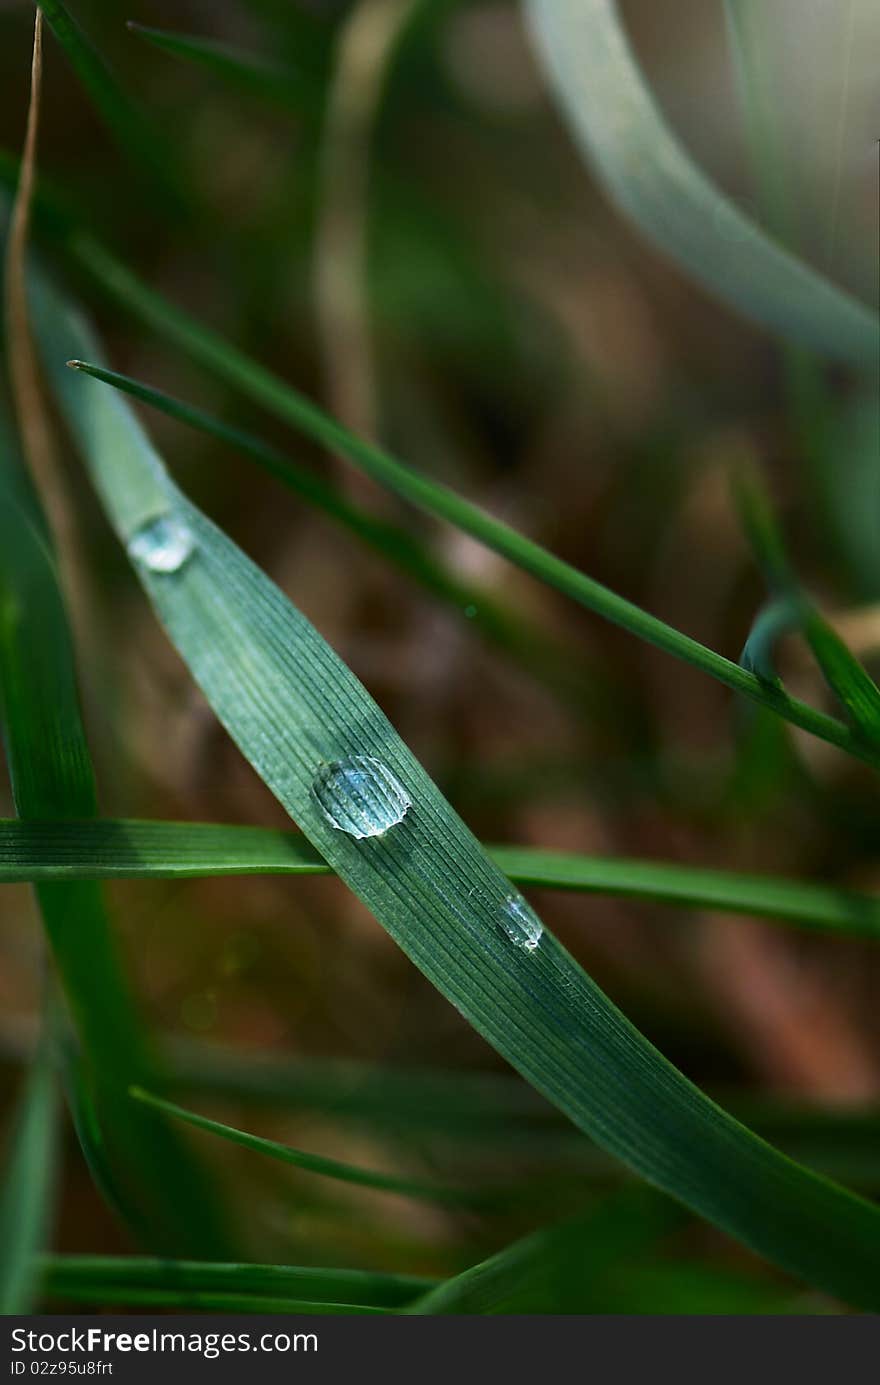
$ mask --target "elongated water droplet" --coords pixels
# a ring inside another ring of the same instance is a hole
[[[498,920],[501,929],[515,946],[529,952],[533,951],[538,947],[543,931],[543,924],[523,897],[517,894],[508,896],[503,905]]]
[[[153,519],[142,526],[133,536],[128,544],[128,554],[132,560],[141,563],[153,572],[170,574],[180,570],[195,550],[196,542],[192,532],[183,521],[172,515],[165,515]]]
[[[322,766],[312,785],[312,795],[333,827],[357,839],[380,836],[403,819],[412,802],[398,778],[379,760],[369,756],[353,756]]]

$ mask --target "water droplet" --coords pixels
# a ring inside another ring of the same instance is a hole
[[[502,930],[515,946],[529,952],[533,951],[538,947],[543,931],[543,925],[526,900],[519,894],[508,896],[503,905],[498,921]]]
[[[478,607],[473,604],[467,604],[464,609],[464,614],[467,619],[474,619],[478,614]]]
[[[399,780],[381,761],[369,756],[353,756],[343,760],[324,765],[317,774],[312,786],[312,795],[333,827],[357,839],[380,836],[403,819],[412,802]]]
[[[153,572],[170,574],[180,570],[195,550],[196,542],[192,533],[184,522],[172,515],[165,515],[150,520],[135,533],[128,544],[128,554],[132,560],[141,563]]]

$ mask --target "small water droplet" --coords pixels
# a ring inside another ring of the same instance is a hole
[[[530,953],[538,947],[543,931],[543,925],[526,900],[519,894],[508,896],[503,905],[498,920],[502,930],[514,945]]]
[[[191,531],[184,522],[172,515],[164,515],[151,520],[139,528],[128,543],[128,554],[132,560],[141,563],[153,572],[170,574],[180,570],[195,550],[196,542]]]
[[[478,614],[478,607],[473,604],[467,604],[464,609],[464,614],[467,619],[474,619]]]
[[[357,839],[380,836],[403,819],[411,804],[411,799],[397,777],[378,759],[368,756],[354,756],[324,765],[317,774],[312,786],[312,795],[333,827]]]

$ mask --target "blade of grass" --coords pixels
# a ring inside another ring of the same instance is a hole
[[[0,1205],[0,1314],[5,1316],[32,1312],[37,1282],[35,1259],[46,1248],[53,1216],[58,1149],[59,1104],[49,1042],[43,1039],[27,1077],[16,1114],[4,1164]]]
[[[432,1287],[434,1281],[422,1277],[354,1270],[254,1264],[178,1261],[114,1256],[58,1255],[43,1257],[39,1264],[44,1297],[101,1303],[107,1290],[123,1295],[132,1291],[235,1295],[246,1305],[252,1300],[301,1301],[307,1312],[312,1301],[389,1309],[401,1307]]]
[[[798,629],[799,621],[796,609],[787,597],[769,602],[760,609],[752,624],[740,657],[740,664],[766,684],[776,687],[782,686],[776,667],[775,651],[779,638]]]
[[[760,473],[745,467],[737,474],[735,492],[744,527],[757,560],[771,589],[780,594],[777,602],[756,622],[746,646],[751,658],[759,657],[765,670],[772,666],[772,641],[787,627],[802,630],[826,682],[846,711],[857,733],[868,743],[880,746],[880,690],[868,673],[802,590],[787,555],[783,536],[775,516]]]
[[[851,495],[859,480],[859,460],[852,447],[835,435],[840,406],[823,375],[820,362],[803,349],[788,345],[783,352],[784,378],[788,409],[810,491],[813,528],[823,539],[827,557],[837,572],[846,574],[856,593],[862,595],[875,564],[869,555],[867,563],[860,539],[865,530],[864,514],[880,517],[880,498],[873,466],[874,484],[859,517],[851,514]],[[746,129],[748,150],[761,211],[770,229],[794,249],[799,238],[790,159],[786,158],[779,84],[772,69],[773,24],[771,14],[761,0],[724,0],[729,41]],[[872,415],[875,422],[880,412],[875,398]]]
[[[525,0],[525,11],[548,77],[577,143],[614,201],[653,243],[722,302],[783,337],[866,370],[875,368],[879,341],[877,316],[769,238],[719,191],[692,162],[660,114],[635,61],[613,0]]]
[[[516,1242],[489,1259],[437,1285],[403,1311],[418,1315],[569,1314],[590,1312],[595,1289],[618,1262],[653,1245],[682,1221],[680,1209],[644,1189],[632,1189],[607,1199],[575,1219],[541,1230]]]
[[[141,173],[146,173],[153,189],[160,197],[166,211],[184,213],[188,202],[171,142],[160,138],[128,95],[88,37],[60,0],[38,0],[39,6],[78,78],[123,156]]]
[[[880,1307],[880,1209],[788,1160],[709,1100],[647,1041],[549,933],[531,950],[516,946],[511,931],[511,888],[353,674],[270,580],[177,489],[121,395],[66,370],[64,360],[83,356],[88,334],[45,283],[35,283],[35,320],[50,378],[116,532],[126,545],[158,521],[180,527],[193,547],[189,560],[164,573],[135,558],[136,571],[168,633],[227,731],[310,840],[421,970],[503,1056],[601,1146],[700,1214],[794,1273],[858,1306]],[[316,773],[353,755],[374,757],[403,785],[411,806],[385,834],[358,839],[336,829],[315,795]]]
[[[0,819],[0,883],[127,878],[173,878],[259,874],[321,874],[331,868],[303,836],[255,827],[107,819],[78,822],[27,822]],[[606,858],[516,846],[487,846],[486,850],[508,877],[522,885],[605,894],[683,906],[757,915],[844,935],[880,938],[880,901],[871,895],[777,876],[752,875],[629,858]]]
[[[217,1250],[226,1245],[210,1202],[203,1173],[193,1168],[178,1137],[154,1113],[142,1112],[133,1120],[124,1090],[131,1081],[158,1081],[134,1000],[122,969],[98,884],[72,881],[37,884],[36,894],[43,921],[81,1043],[88,1084],[94,1092],[121,1180],[128,1183],[131,1208],[151,1207],[156,1244]],[[70,635],[44,524],[7,439],[0,436],[0,702],[6,750],[17,810],[22,818],[89,818],[96,810],[96,788],[80,712]],[[178,1216],[182,1198],[191,1211],[185,1226]]]
[[[181,34],[128,21],[126,27],[136,37],[171,55],[205,68],[238,87],[280,106],[298,113],[317,108],[321,98],[320,85],[304,70],[284,67],[261,55],[248,52],[225,42],[202,36]]]
[[[194,1309],[204,1313],[231,1314],[252,1313],[256,1314],[361,1315],[385,1313],[392,1310],[361,1305],[230,1293],[207,1290],[160,1288],[121,1287],[108,1283],[96,1287],[68,1284],[61,1296],[71,1301],[113,1306],[160,1310]]]
[[[61,566],[71,586],[70,506],[61,486],[31,333],[27,299],[26,256],[35,170],[42,63],[42,10],[36,12],[27,134],[5,256],[7,346],[20,431],[30,471],[48,505],[49,525],[6,436],[0,439],[0,712],[15,805],[21,816],[87,817],[97,811],[95,780],[80,716],[72,642],[61,592]],[[117,960],[98,885],[84,882],[36,886],[37,902],[81,1039],[82,1051],[69,1057],[71,1086],[82,1096],[73,1108],[88,1106],[91,1127],[108,1126],[105,1165],[133,1226],[146,1230],[146,1243],[216,1250],[226,1244],[217,1211],[172,1131],[154,1118],[115,1126],[121,1098],[120,1066],[127,1082],[156,1072]],[[194,1197],[189,1231],[182,1231],[169,1203],[175,1192]]]
[[[171,322],[176,339],[184,341],[198,359],[315,440],[347,458],[421,510],[444,519],[588,609],[774,711],[796,725],[879,767],[880,753],[865,745],[848,727],[775,688],[769,687],[737,664],[705,646],[598,583],[445,486],[412,471],[379,448],[356,438],[277,378],[222,341],[162,303],[158,316],[166,326]],[[124,390],[130,390],[127,378],[74,355],[69,358],[79,371]],[[58,390],[63,397],[70,392],[59,379]],[[143,399],[146,387],[132,381]],[[148,295],[146,307],[154,309],[157,303]]]
[[[815,607],[810,607],[804,614],[803,627],[805,636],[827,683],[845,709],[860,734],[875,745],[880,745],[880,689],[860,662]]]
[[[430,1182],[379,1173],[333,1159],[308,1153],[266,1138],[253,1135],[186,1109],[137,1087],[133,1087],[128,1091],[132,1099],[185,1123],[253,1151],[317,1175],[360,1186],[442,1204],[460,1206],[475,1199],[468,1190],[446,1187]]]
[[[647,1314],[752,1315],[767,1315],[815,1313],[818,1305],[805,1303],[803,1295],[793,1292],[791,1286],[761,1277],[752,1277],[702,1261],[681,1261],[664,1259],[658,1264],[630,1263],[612,1271],[599,1289],[594,1312],[639,1315]]]

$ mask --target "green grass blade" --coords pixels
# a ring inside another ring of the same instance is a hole
[[[756,620],[743,655],[758,660],[765,674],[772,668],[772,646],[778,636],[787,629],[800,629],[805,637],[828,685],[846,711],[857,733],[868,743],[880,746],[880,690],[862,665],[802,591],[788,558],[782,533],[759,472],[744,468],[736,477],[735,493],[746,533],[769,587],[781,596]]]
[[[272,1265],[179,1261],[113,1256],[59,1255],[45,1256],[39,1264],[44,1297],[101,1303],[109,1290],[121,1295],[141,1291],[185,1294],[198,1295],[236,1295],[245,1306],[253,1300],[301,1301],[309,1312],[311,1302],[340,1303],[356,1306],[390,1309],[399,1308],[430,1289],[434,1281],[414,1276],[374,1273],[368,1271]]]
[[[132,34],[166,53],[205,68],[238,87],[259,97],[296,112],[316,107],[320,99],[320,89],[315,80],[300,70],[286,69],[260,55],[247,52],[222,41],[201,36],[192,36],[146,26],[129,20],[127,27]]]
[[[597,704],[596,675],[588,682],[580,670],[573,668],[570,652],[548,638],[525,618],[511,614],[487,591],[463,582],[436,557],[432,555],[426,543],[399,526],[375,516],[350,502],[338,489],[248,431],[227,424],[207,412],[134,380],[75,361],[70,364],[121,388],[173,418],[222,441],[247,456],[315,507],[331,518],[445,604],[491,644],[574,703],[582,711]]]
[[[114,527],[126,546],[158,517],[182,527],[193,546],[190,558],[164,574],[137,560],[136,570],[164,626],[226,729],[302,830],[418,967],[504,1057],[602,1147],[708,1219],[793,1273],[857,1306],[880,1308],[880,1209],[788,1160],[709,1100],[647,1041],[549,933],[533,951],[516,945],[511,931],[510,884],[440,793],[358,680],[271,581],[178,490],[120,394],[68,371],[63,362],[90,354],[93,345],[79,320],[67,313],[44,285],[37,296],[35,322],[50,378]],[[314,795],[316,772],[351,755],[375,757],[404,787],[411,806],[391,831],[359,840],[335,829]]]
[[[308,1153],[266,1138],[260,1137],[219,1122],[155,1096],[134,1086],[129,1093],[132,1099],[162,1112],[166,1115],[253,1151],[314,1174],[347,1183],[448,1205],[461,1205],[473,1199],[467,1190],[444,1187],[435,1183],[379,1173],[333,1159]]]
[[[78,78],[122,154],[142,173],[146,173],[155,191],[160,194],[167,209],[182,210],[187,204],[168,140],[159,140],[156,133],[120,84],[93,44],[60,0],[39,0],[39,6]]]
[[[765,684],[749,672],[603,586],[445,486],[411,470],[380,449],[355,437],[276,377],[238,351],[146,292],[122,270],[122,281],[116,275],[116,289],[167,330],[197,359],[331,451],[344,455],[377,481],[425,512],[440,517],[593,612],[774,711],[799,726],[873,764],[880,765],[880,756],[843,724]],[[128,390],[127,379],[84,360],[72,353],[81,371]],[[65,396],[70,390],[59,380],[58,390]]]
[[[614,0],[525,0],[525,8],[540,56],[577,143],[613,199],[645,235],[689,275],[730,307],[783,337],[862,368],[875,369],[879,340],[877,315],[794,257],[741,213],[695,166],[663,119],[641,75],[626,38]]]
[[[406,1313],[422,1315],[569,1314],[590,1312],[596,1289],[614,1265],[649,1247],[683,1220],[679,1209],[641,1188],[613,1196],[575,1219],[542,1230],[512,1244],[493,1257],[436,1286],[406,1309]]]
[[[391,1310],[354,1304],[230,1293],[211,1290],[160,1288],[122,1287],[109,1283],[93,1286],[68,1283],[60,1297],[76,1302],[106,1306],[138,1308],[145,1310],[197,1310],[204,1313],[231,1314],[253,1314],[362,1315],[386,1313]]]
[[[113,1283],[120,1288],[163,1289],[193,1289],[198,1292],[216,1292],[332,1302],[357,1303],[379,1307],[399,1307],[434,1287],[435,1281],[412,1274],[377,1274],[370,1270],[340,1270],[292,1265],[239,1265],[208,1260],[162,1260],[123,1255],[46,1255],[38,1264],[43,1277],[43,1292],[61,1297],[69,1288],[90,1289]]]
[[[51,880],[158,879],[257,874],[321,874],[330,869],[320,854],[304,837],[271,829],[207,824],[100,819],[80,822],[26,822],[0,819],[0,883],[43,882]],[[847,935],[880,938],[880,901],[872,895],[774,876],[752,875],[629,858],[607,858],[508,845],[485,848],[507,876],[521,885],[596,893],[677,905],[764,916],[798,926]]]
[[[845,643],[815,608],[806,610],[803,621],[804,633],[826,681],[846,710],[858,732],[874,745],[880,745],[880,689]]]
[[[142,1112],[132,1119],[124,1089],[133,1081],[158,1081],[135,1003],[121,966],[99,886],[89,881],[37,883],[36,895],[54,959],[81,1044],[86,1079],[101,1112],[120,1179],[128,1185],[131,1208],[149,1207],[157,1245],[214,1252],[225,1246],[202,1171],[196,1171],[177,1136],[154,1113]],[[21,818],[89,818],[96,810],[95,781],[80,713],[71,637],[43,521],[7,438],[0,438],[0,704],[5,744],[16,805]],[[176,1210],[185,1196],[192,1216],[183,1225]]]
[[[32,1312],[37,1282],[34,1258],[46,1248],[53,1214],[59,1116],[59,1103],[48,1043],[43,1041],[29,1072],[20,1100],[3,1166],[2,1189],[0,1193],[0,1316]]]

